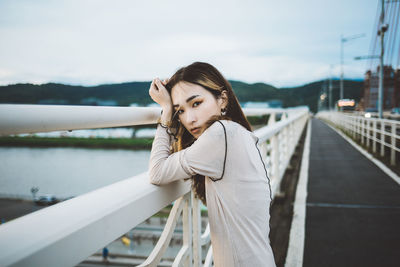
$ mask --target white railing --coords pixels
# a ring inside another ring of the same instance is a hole
[[[345,113],[350,113],[354,115],[361,116],[363,116],[367,118],[377,118],[379,117],[379,113],[377,112],[359,111],[354,111],[352,112],[347,112]],[[384,111],[383,114],[382,113],[384,119],[395,120],[400,120],[400,114],[393,114],[389,112],[391,111]]]
[[[361,144],[368,148],[372,147],[373,154],[377,152],[378,146],[380,146],[380,156],[383,157],[390,153],[390,165],[396,165],[396,152],[400,152],[399,142],[400,144],[400,121],[374,118],[366,118],[365,116],[361,116],[349,113],[345,113],[324,111],[317,114],[317,117],[321,118],[332,123],[337,127],[346,132],[356,140],[359,140]]]
[[[200,202],[190,190],[190,181],[179,181],[163,186],[156,186],[149,183],[147,173],[138,175],[13,220],[0,226],[0,266],[74,266],[139,224],[175,200],[174,204],[161,237],[147,259],[139,266],[157,266],[169,244],[179,216],[183,212],[183,245],[172,266],[203,266],[201,248],[210,242],[209,227],[201,234],[201,225]],[[0,135],[66,130],[112,127],[155,123],[160,113],[160,108],[69,106],[29,105],[8,105],[0,105]],[[243,109],[246,115],[254,115],[271,114],[268,125],[253,132],[259,139],[262,152],[271,181],[273,195],[278,194],[280,182],[309,116],[308,107],[287,109]],[[204,266],[212,266],[212,248],[210,245],[205,261]],[[280,122],[275,121],[277,112],[282,114]]]
[[[272,113],[267,126],[253,132],[259,139],[260,146],[262,149],[262,155],[264,158],[271,183],[272,195],[274,196],[280,192],[279,187],[284,174],[306,123],[309,117],[308,108],[299,109],[295,109],[291,112],[283,113],[280,121],[276,122],[275,119],[276,115]]]

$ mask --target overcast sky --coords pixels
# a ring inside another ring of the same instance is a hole
[[[339,77],[340,65],[340,37],[364,33],[365,37],[353,40],[344,44],[345,78],[363,78],[367,65],[365,61],[354,61],[352,57],[368,55],[378,3],[378,0],[315,0],[257,1],[253,0],[231,1],[140,1],[70,0],[66,1],[38,0],[0,0],[0,85],[23,82],[38,83],[57,82],[71,84],[92,85],[136,81],[148,81],[155,77],[169,77],[180,67],[196,61],[204,61],[215,65],[226,78],[252,83],[263,82],[279,87],[299,85],[328,77],[332,64],[332,75]]]

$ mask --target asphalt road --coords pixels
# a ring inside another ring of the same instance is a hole
[[[400,255],[399,251],[400,235],[400,186],[391,178],[353,147],[339,135],[319,120],[313,119],[312,128],[306,216],[306,227],[303,266],[400,266]]]

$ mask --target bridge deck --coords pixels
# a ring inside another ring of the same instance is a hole
[[[397,183],[334,131],[318,119],[313,119],[312,124],[308,185],[307,187],[308,193],[306,207],[306,222],[303,266],[400,266],[400,187]]]

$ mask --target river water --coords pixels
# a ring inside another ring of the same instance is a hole
[[[52,194],[59,198],[65,198],[79,195],[133,176],[141,173],[147,171],[150,154],[150,150],[135,150],[137,151],[118,149],[97,149],[75,148],[37,148],[15,147],[0,147],[0,197],[8,197],[15,198],[32,199],[31,187],[40,187],[37,195]]]

